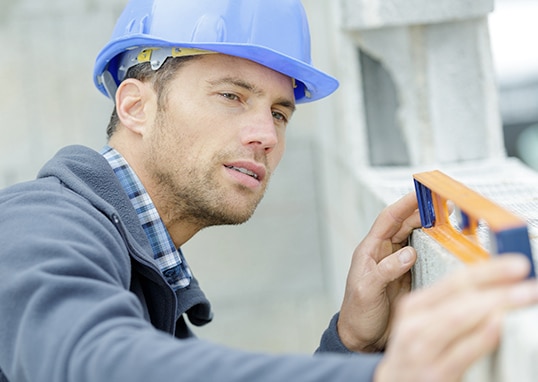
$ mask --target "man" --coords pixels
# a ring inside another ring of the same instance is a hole
[[[80,146],[64,148],[43,168],[35,181],[13,186],[0,193],[0,243],[0,310],[3,318],[0,328],[0,381],[346,381],[450,381],[460,379],[469,364],[496,346],[504,310],[538,302],[538,289],[533,282],[523,281],[530,268],[523,258],[515,256],[464,269],[431,289],[409,294],[409,270],[417,257],[413,249],[405,246],[408,235],[419,223],[414,195],[408,195],[382,212],[354,254],[342,307],[324,333],[316,356],[282,356],[251,354],[215,345],[195,338],[188,323],[201,326],[212,320],[210,307],[179,248],[201,229],[213,225],[242,223],[252,215],[284,151],[285,129],[298,103],[316,100],[334,92],[337,82],[311,65],[307,22],[299,0],[197,0],[131,0],[118,22],[112,39],[97,57],[95,75],[97,87],[116,102],[108,130],[109,144],[99,153]]]

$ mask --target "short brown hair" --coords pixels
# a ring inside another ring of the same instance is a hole
[[[143,82],[150,81],[153,85],[154,89],[157,94],[157,101],[159,106],[163,104],[168,90],[168,85],[176,74],[178,69],[186,62],[198,57],[200,56],[184,56],[182,57],[168,58],[158,70],[153,70],[149,62],[142,63],[134,66],[129,69],[126,74],[125,79],[132,78],[137,79]],[[119,123],[119,119],[117,114],[116,107],[114,107],[106,131],[107,137],[109,140],[116,130]]]

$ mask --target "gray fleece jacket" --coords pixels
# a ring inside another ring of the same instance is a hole
[[[168,286],[152,256],[152,252],[134,209],[106,160],[99,153],[81,146],[71,146],[63,149],[43,167],[36,180],[12,186],[0,192],[0,382],[65,382],[113,382],[181,381],[186,382],[285,382],[370,381],[381,355],[362,355],[349,353],[341,343],[336,332],[336,315],[324,334],[315,355],[275,355],[255,354],[228,348],[197,339],[190,330],[187,321],[194,325],[206,325],[212,318],[210,305],[194,278],[190,287],[176,293]]]

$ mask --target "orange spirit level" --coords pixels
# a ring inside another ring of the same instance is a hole
[[[526,222],[515,215],[441,172],[436,171],[413,174],[423,231],[433,238],[453,254],[465,262],[473,262],[489,258],[490,254],[499,254],[511,252],[521,253],[528,257],[531,263],[531,270],[530,277],[535,277],[535,273],[532,254]],[[481,243],[477,231],[479,224],[489,229],[489,252]],[[454,226],[449,216],[449,201],[453,204],[456,211],[460,216],[459,226]]]

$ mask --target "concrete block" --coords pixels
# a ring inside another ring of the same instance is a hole
[[[364,82],[358,90],[366,101],[367,130],[369,145],[363,149],[370,151],[370,160],[379,159],[371,165],[415,165],[427,163],[450,163],[504,156],[504,151],[500,116],[498,110],[498,97],[495,86],[493,65],[489,48],[490,44],[486,18],[419,26],[390,27],[354,32],[349,35],[362,55],[366,55],[373,64],[361,66],[361,71]],[[397,148],[403,148],[409,157],[404,161],[392,158]],[[403,138],[391,146],[391,142],[399,135]],[[375,83],[376,76],[382,77]],[[380,76],[379,71],[386,73]]]
[[[410,245],[416,249],[418,257],[415,265],[412,270],[412,285],[413,289],[424,288],[430,286],[443,277],[458,268],[465,265],[459,259],[447,251],[437,242],[421,230],[415,230],[412,235],[410,241]]]
[[[494,0],[467,0],[463,1],[443,0],[432,1],[424,0],[342,0],[342,6],[344,18],[342,25],[348,30],[360,30],[391,26],[427,24],[446,22],[467,19],[484,16],[493,10]]]

